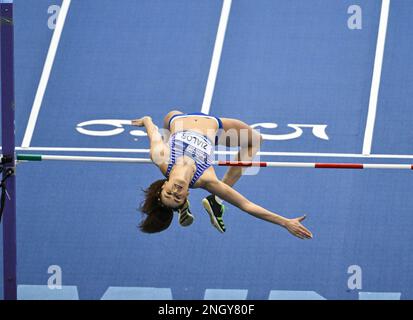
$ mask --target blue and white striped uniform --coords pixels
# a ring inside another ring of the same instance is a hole
[[[169,130],[170,130],[172,124],[175,120],[190,117],[196,117],[207,118],[212,119],[216,121],[218,125],[218,129],[217,134],[215,138],[215,144],[218,144],[218,140],[219,136],[223,129],[223,124],[222,120],[218,117],[200,112],[196,112],[192,113],[188,113],[184,114],[185,113],[180,113],[176,114],[170,118],[168,126]]]
[[[182,131],[174,133],[170,137],[169,143],[170,149],[170,158],[166,174],[167,179],[172,168],[175,164],[177,159],[183,156],[187,156],[193,159],[196,165],[196,171],[190,183],[189,187],[192,187],[207,169],[211,166],[213,162],[214,148],[211,141],[206,137],[199,133],[192,131]]]

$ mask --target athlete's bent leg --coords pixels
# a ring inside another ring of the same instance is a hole
[[[164,129],[168,129],[169,131],[169,122],[172,117],[176,115],[182,114],[184,113],[178,110],[173,110],[169,112],[168,112],[166,116],[164,117],[163,126]]]
[[[227,118],[221,118],[223,125],[223,131],[217,143],[229,147],[239,147],[239,151],[234,160],[239,161],[251,161],[259,150],[262,143],[262,136],[255,130],[240,120]],[[202,201],[203,205],[210,217],[211,222],[217,230],[222,233],[226,230],[224,222],[222,218],[225,210],[222,200],[211,194]],[[225,174],[222,181],[231,187],[239,180],[242,175],[244,168],[240,167],[230,167]]]
[[[220,137],[218,143],[229,147],[239,147],[239,151],[234,160],[237,161],[251,161],[260,149],[262,142],[262,137],[259,132],[240,120],[227,118],[221,118],[224,132]],[[240,178],[245,168],[241,167],[229,167],[222,180],[226,185],[233,186]]]

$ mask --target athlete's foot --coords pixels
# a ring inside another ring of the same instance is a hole
[[[211,222],[216,229],[220,232],[223,233],[226,231],[224,223],[222,217],[224,213],[226,207],[222,204],[218,203],[214,195],[209,195],[209,196],[203,199],[202,201],[203,205],[210,217]]]
[[[186,200],[186,201],[183,207],[179,209],[178,208],[179,220],[180,225],[185,227],[190,225],[192,224],[194,220],[194,216],[191,214],[190,209],[190,205],[189,200]]]

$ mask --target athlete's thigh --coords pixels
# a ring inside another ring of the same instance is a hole
[[[220,118],[222,122],[223,126],[223,131],[219,137],[218,144],[227,146],[228,147],[235,147],[240,146],[251,145],[254,137],[259,139],[259,133],[244,122],[240,120],[231,118]]]
[[[164,118],[164,120],[163,125],[164,129],[168,129],[169,131],[169,122],[172,117],[179,114],[183,114],[184,113],[178,110],[174,110],[169,112],[168,113]]]

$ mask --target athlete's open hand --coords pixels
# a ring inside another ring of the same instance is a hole
[[[144,120],[145,118],[152,119],[148,116],[146,116],[141,118],[133,120],[132,121],[132,125],[140,127],[143,127],[144,125]]]
[[[306,217],[305,215],[299,218],[289,219],[285,226],[289,232],[295,236],[300,238],[303,239],[310,239],[313,237],[311,232],[301,224],[301,220],[302,222]]]

